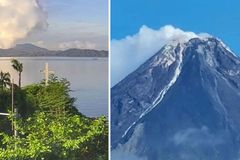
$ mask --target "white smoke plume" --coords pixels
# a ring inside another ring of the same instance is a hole
[[[13,46],[17,40],[25,38],[27,35],[37,30],[39,30],[46,29],[48,25],[47,22],[47,15],[39,3],[38,0],[0,0],[0,48],[9,48]]]
[[[112,86],[114,85],[124,78],[130,73],[132,72],[149,58],[155,54],[158,51],[166,44],[172,41],[188,41],[189,39],[201,36],[205,37],[210,35],[201,33],[202,34],[196,34],[192,32],[187,32],[169,25],[167,25],[157,30],[152,29],[146,26],[142,26],[137,34],[131,36],[127,36],[126,38],[118,40],[112,40],[111,47],[111,80]]]

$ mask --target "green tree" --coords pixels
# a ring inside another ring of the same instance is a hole
[[[23,64],[18,61],[19,60],[13,59],[11,60],[12,66],[18,73],[19,77],[19,82],[18,83],[20,89],[21,87],[21,76],[23,69]]]
[[[8,73],[9,72],[5,73],[1,71],[0,74],[0,84],[1,90],[2,90],[8,86],[10,86],[11,82],[10,78],[10,74]]]
[[[106,117],[90,118],[87,117],[78,112],[74,106],[74,98],[69,97],[70,83],[65,79],[60,79],[53,75],[49,82],[48,87],[41,83],[30,85],[18,90],[15,94],[16,104],[20,112],[21,116],[18,117],[17,124],[18,137],[13,137],[11,130],[11,118],[7,120],[5,119],[0,119],[0,159],[9,160],[40,160],[44,159],[49,160],[108,160],[108,125]],[[4,92],[0,92],[0,105],[6,106],[10,106],[11,98],[11,94],[10,90],[4,90]]]
[[[6,146],[0,149],[0,159],[10,160],[14,159],[21,160],[30,160],[39,159],[56,160],[54,159],[63,160],[97,160],[102,159],[107,160],[108,146],[107,148],[108,140],[108,133],[107,128],[106,118],[102,117],[94,119],[92,119],[79,115],[75,115],[69,114],[65,116],[60,117],[56,117],[43,112],[36,112],[34,115],[26,120],[19,120],[18,124],[18,128],[19,136],[16,138],[3,133],[0,134],[2,139],[2,146]]]
[[[28,86],[23,89],[26,93],[27,97],[31,97],[31,103],[35,105],[37,109],[41,111],[50,112],[56,115],[59,115],[67,113],[65,112],[78,113],[77,109],[74,107],[74,103],[75,99],[71,97],[70,97],[69,93],[70,89],[70,83],[65,79],[60,79],[57,77],[53,75],[51,75],[49,79],[49,85],[45,87],[45,83],[41,82],[43,83]]]

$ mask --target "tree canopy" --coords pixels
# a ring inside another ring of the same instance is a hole
[[[34,84],[21,88],[16,89],[14,94],[16,98],[15,105],[19,111],[19,115],[16,121],[18,136],[14,137],[11,130],[11,116],[8,118],[4,117],[0,117],[0,126],[5,126],[0,128],[0,159],[9,160],[29,160],[33,159],[60,160],[104,160],[108,159],[108,125],[106,117],[90,118],[85,116],[78,112],[74,105],[74,98],[70,97],[69,93],[70,89],[70,83],[65,79],[60,79],[55,76],[51,76],[48,87],[42,83]],[[7,112],[11,105],[11,94],[10,90],[2,90],[0,93],[0,110]]]
[[[19,80],[18,85],[21,89],[21,75],[23,71],[23,64],[21,63],[16,59],[12,59],[11,61],[13,69],[17,71],[19,75]]]

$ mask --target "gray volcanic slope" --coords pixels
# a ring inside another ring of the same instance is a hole
[[[175,43],[166,45],[157,53],[136,70],[111,89],[111,134],[112,150],[116,151],[120,150],[140,158],[144,158],[148,160],[238,160],[240,157],[240,59],[231,52],[220,40],[213,38],[194,38],[185,43]]]

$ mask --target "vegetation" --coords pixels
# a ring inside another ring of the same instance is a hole
[[[34,84],[21,88],[20,88],[15,85],[14,93],[15,101],[14,105],[18,108],[19,116],[16,118],[12,115],[8,117],[2,116],[0,118],[0,159],[9,160],[43,160],[41,159],[51,160],[104,160],[108,159],[108,125],[106,117],[88,118],[77,111],[74,106],[74,98],[69,96],[69,90],[70,83],[65,79],[60,79],[53,75],[50,78],[49,85],[45,87],[44,83]],[[1,78],[1,87],[3,88],[0,92],[0,112],[9,112],[11,104],[11,90],[7,87],[10,83],[10,75],[5,78]],[[16,123],[17,136],[13,136],[11,122],[13,119]],[[2,79],[6,79],[3,82]]]
[[[10,74],[9,73],[5,73],[1,71],[0,74],[0,86],[1,90],[2,90],[7,87],[10,86],[11,82],[10,78]]]
[[[23,64],[18,61],[19,60],[13,59],[11,60],[12,66],[18,73],[19,77],[19,81],[18,85],[21,89],[21,76],[23,69]]]
[[[23,160],[36,159],[53,159],[51,160],[59,159],[57,160],[71,159],[72,160],[107,159],[107,131],[106,120],[103,116],[94,120],[81,116],[77,115],[55,116],[42,112],[37,112],[31,117],[25,120],[21,120],[18,124],[18,128],[19,136],[15,138],[7,134],[1,133],[2,139],[2,146],[6,146],[0,150],[0,159],[10,160],[11,159],[19,159]]]

